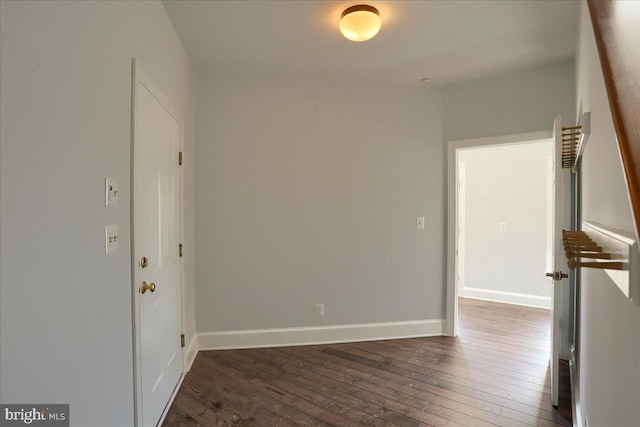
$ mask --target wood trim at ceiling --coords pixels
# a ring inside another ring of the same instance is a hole
[[[640,48],[640,31],[638,26],[640,22],[640,3],[635,1],[609,0],[587,0],[593,26],[602,69],[625,172],[634,216],[637,236],[640,236]]]

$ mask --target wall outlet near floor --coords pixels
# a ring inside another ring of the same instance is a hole
[[[425,218],[423,217],[417,217],[416,222],[416,228],[419,229],[424,229],[425,227]]]
[[[499,231],[506,231],[507,229],[507,224],[506,222],[502,222],[500,223],[499,224]]]
[[[315,316],[319,317],[323,317],[325,314],[324,308],[324,304],[315,304]]]

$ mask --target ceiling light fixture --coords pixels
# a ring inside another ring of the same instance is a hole
[[[368,40],[374,37],[379,31],[381,27],[381,21],[378,10],[375,7],[367,5],[356,5],[346,9],[342,14],[339,28],[344,37],[352,41],[360,42]]]

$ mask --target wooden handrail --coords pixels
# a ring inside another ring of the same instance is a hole
[[[623,0],[588,0],[588,4],[610,105],[631,200],[637,235],[640,239],[640,2]]]

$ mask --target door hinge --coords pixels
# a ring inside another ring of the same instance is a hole
[[[180,338],[181,342],[181,348],[184,348],[185,346],[185,335],[183,334],[182,333]]]
[[[179,256],[182,257],[183,257],[184,252],[183,245],[181,242],[179,245]]]
[[[179,165],[182,165],[183,163],[183,152],[179,152],[178,161],[179,159]]]

